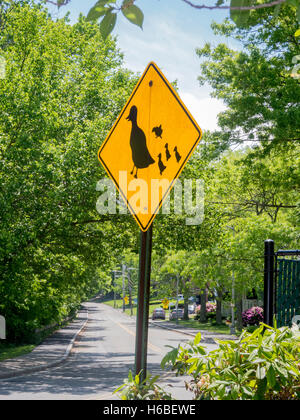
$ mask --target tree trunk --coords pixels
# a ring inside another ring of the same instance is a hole
[[[217,290],[217,294],[216,313],[216,323],[218,324],[222,324],[222,304],[223,292],[219,290]]]
[[[222,324],[222,315],[221,311],[222,309],[222,300],[218,299],[217,298],[216,309],[216,323],[218,324]]]
[[[201,294],[200,299],[201,310],[200,311],[200,322],[206,322],[207,320],[206,310],[207,294],[207,288],[205,288]]]
[[[184,320],[189,320],[188,305],[188,296],[184,296]]]
[[[243,327],[242,320],[242,298],[239,294],[237,297],[236,304],[236,319],[237,317],[236,329],[239,331],[241,331]]]

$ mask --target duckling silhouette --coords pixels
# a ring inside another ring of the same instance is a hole
[[[147,148],[146,142],[146,138],[145,134],[141,128],[137,124],[137,114],[138,110],[136,106],[132,106],[129,114],[126,120],[131,121],[132,125],[131,133],[130,138],[130,145],[132,152],[132,158],[134,165],[131,174],[135,173],[134,172],[134,168],[136,168],[136,172],[133,178],[137,178],[138,169],[146,168],[156,162],[152,158]]]
[[[152,132],[154,132],[156,136],[157,139],[158,137],[162,138],[163,129],[162,128],[161,123],[159,127],[154,127],[152,130]]]
[[[161,152],[158,156],[159,159],[158,164],[160,172],[160,174],[161,176],[163,172],[166,168],[166,167],[163,163],[161,159],[161,155],[162,157]]]
[[[178,154],[177,146],[174,148],[175,156],[178,163],[181,159],[181,157],[179,153]]]
[[[166,160],[168,161],[170,159],[171,155],[168,148],[168,143],[165,144],[166,154]]]

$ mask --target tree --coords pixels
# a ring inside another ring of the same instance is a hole
[[[299,125],[300,116],[299,111],[300,88],[298,80],[291,78],[289,65],[294,55],[299,54],[300,49],[299,44],[294,34],[297,26],[292,14],[291,6],[283,6],[277,16],[264,10],[255,13],[251,19],[252,29],[239,28],[228,22],[218,25],[212,24],[216,34],[221,34],[232,37],[241,42],[243,50],[236,51],[221,43],[214,48],[209,44],[197,50],[198,57],[205,58],[201,65],[202,72],[199,78],[200,83],[208,82],[213,88],[213,96],[222,99],[229,108],[219,115],[219,124],[222,131],[216,134],[223,143],[229,145],[241,144],[247,141],[253,144],[257,153],[268,153],[272,149],[276,149],[278,153],[285,153],[289,150],[296,150],[300,140]]]
[[[189,319],[188,308],[189,298],[191,295],[193,285],[190,278],[190,273],[186,266],[187,259],[189,254],[184,250],[176,252],[169,253],[166,257],[165,261],[161,269],[161,273],[166,273],[173,277],[178,285],[178,291],[183,294],[184,300],[184,318],[185,320]]]
[[[0,35],[0,46],[7,62],[6,78],[0,81],[0,175],[1,179],[0,196],[0,261],[0,310],[7,320],[8,335],[9,339],[22,339],[36,328],[54,321],[59,321],[91,293],[99,290],[103,281],[97,271],[100,264],[103,271],[109,266],[110,260],[123,246],[134,246],[136,238],[133,222],[128,218],[123,219],[122,229],[109,215],[99,216],[96,211],[97,192],[96,183],[105,173],[97,161],[96,151],[129,95],[137,79],[132,73],[121,68],[122,56],[118,51],[114,40],[110,39],[104,42],[96,25],[89,23],[82,16],[77,24],[70,26],[65,19],[54,22],[44,7],[26,0],[7,9],[5,26]]]

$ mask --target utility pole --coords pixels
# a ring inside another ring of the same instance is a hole
[[[116,308],[116,283],[117,273],[121,273],[121,271],[117,270],[112,270],[113,276],[113,283],[114,299],[114,308]]]
[[[122,308],[123,306],[123,312],[125,312],[125,279],[126,265],[124,264],[122,264],[122,292],[123,304]]]
[[[177,294],[176,299],[176,323],[178,326],[178,300],[179,284],[179,274],[176,275],[177,280],[176,289],[176,296]]]
[[[113,283],[114,299],[114,308],[116,308],[116,287],[115,282],[116,276],[116,272],[117,271],[113,270]]]
[[[232,272],[232,295],[231,312],[231,316],[232,320],[230,328],[230,332],[231,334],[235,334],[235,315],[234,311],[235,307],[235,274],[233,270]],[[235,238],[235,228],[231,226],[227,226],[227,228],[231,229],[233,231],[233,235]]]
[[[136,268],[132,267],[127,267],[128,273],[128,281],[129,297],[129,302],[130,306],[131,316],[133,316],[133,312],[132,297],[132,286],[131,273],[130,275],[131,270],[137,270]]]

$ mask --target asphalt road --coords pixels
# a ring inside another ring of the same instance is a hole
[[[86,304],[89,312],[89,322],[76,343],[71,355],[66,362],[58,367],[26,376],[0,381],[0,400],[12,399],[27,400],[72,400],[76,399],[87,400],[91,399],[106,400],[116,400],[120,399],[113,392],[127,377],[129,369],[134,370],[135,335],[135,320],[120,312],[106,305],[96,302],[90,302]],[[153,374],[163,374],[161,385],[177,399],[191,400],[191,394],[185,391],[183,378],[175,378],[172,374],[160,371],[160,363],[163,357],[169,349],[164,346],[177,346],[179,342],[190,340],[186,335],[154,326],[149,326],[148,355],[148,370]],[[208,351],[217,347],[212,344],[206,344]]]

